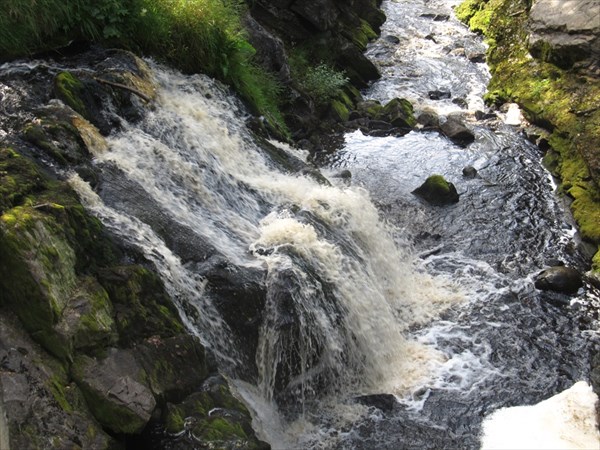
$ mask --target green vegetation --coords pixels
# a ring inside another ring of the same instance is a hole
[[[13,58],[55,49],[67,44],[72,40],[100,42],[141,52],[173,65],[187,73],[202,72],[228,83],[246,100],[256,113],[264,115],[280,133],[287,136],[287,129],[278,108],[280,89],[273,75],[260,68],[251,61],[256,50],[246,40],[241,23],[241,15],[245,6],[241,0],[101,0],[94,2],[83,0],[71,0],[67,2],[56,0],[5,0],[0,13],[0,58]],[[71,93],[78,88],[75,80],[65,75],[58,81],[59,87],[68,99],[78,100]]]
[[[527,47],[527,13],[531,6],[531,0],[465,0],[456,10],[457,16],[475,30],[483,33],[489,46],[487,60],[493,75],[485,98],[487,102],[499,105],[508,101],[516,102],[521,106],[528,120],[549,130],[551,149],[543,160],[551,171],[562,180],[561,191],[573,199],[571,209],[580,229],[582,237],[593,244],[600,245],[600,118],[598,103],[600,96],[600,83],[595,79],[574,70],[566,70],[549,62],[549,49],[536,48],[536,58],[532,58]],[[594,270],[600,270],[600,252],[594,257]]]
[[[328,104],[330,100],[339,97],[343,94],[342,90],[349,82],[348,78],[341,72],[333,68],[331,63],[321,60],[320,64],[314,65],[309,62],[309,54],[314,54],[317,49],[311,48],[310,43],[305,47],[298,47],[292,48],[290,52],[289,61],[292,78],[297,80],[300,89],[310,96],[317,104],[322,105]]]

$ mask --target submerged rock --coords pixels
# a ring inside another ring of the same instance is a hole
[[[434,205],[446,205],[459,202],[459,196],[454,185],[444,179],[444,177],[440,175],[432,175],[418,188],[411,192]]]
[[[470,179],[474,178],[476,177],[478,173],[476,169],[472,166],[465,166],[462,171],[463,177]]]
[[[453,142],[461,146],[466,146],[475,140],[474,133],[465,126],[463,118],[461,114],[449,114],[446,119],[447,120],[439,125],[443,133]]]
[[[448,99],[451,97],[451,92],[446,91],[434,90],[433,91],[429,91],[428,94],[429,98],[433,100]]]
[[[544,270],[535,277],[535,286],[537,289],[557,292],[567,294],[574,294],[583,286],[582,277],[580,273],[576,269],[562,266],[555,266]]]
[[[364,405],[374,407],[384,412],[389,412],[393,411],[398,404],[395,396],[391,394],[373,394],[369,395],[363,395],[355,398],[356,402]]]

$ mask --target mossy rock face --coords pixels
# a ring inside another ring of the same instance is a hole
[[[0,408],[6,427],[0,441],[2,448],[23,449],[35,448],[54,449],[78,448],[101,449],[115,448],[115,441],[104,432],[89,412],[79,389],[74,383],[70,382],[65,368],[36,345],[24,331],[18,319],[9,311],[3,309],[0,313],[0,357],[2,361],[2,370],[0,374],[0,389],[4,395]]]
[[[28,195],[35,195],[46,188],[47,182],[36,166],[27,158],[22,156],[12,148],[5,147],[0,149],[0,213],[24,203]]]
[[[268,450],[270,446],[257,438],[251,426],[251,416],[243,404],[232,395],[226,382],[220,375],[208,379],[203,386],[202,391],[189,396],[178,405],[168,404],[164,418],[167,431],[174,434],[186,431],[185,436],[192,443],[197,441],[210,448],[230,449],[239,448]]]
[[[85,293],[85,286],[92,286],[80,277],[83,271],[94,269],[95,264],[108,262],[114,257],[112,245],[104,235],[100,223],[86,214],[73,193],[66,184],[52,180],[37,169],[32,161],[12,150],[4,149],[0,152],[0,164],[4,169],[0,187],[8,190],[18,181],[18,187],[14,195],[5,199],[0,222],[0,303],[11,307],[19,316],[25,327],[40,344],[57,357],[69,360],[72,356],[74,340],[82,342],[90,337],[90,346],[95,339],[82,333],[86,328],[72,323],[69,332],[59,325],[72,300],[79,295],[79,304],[85,298],[90,300],[97,296],[98,290]],[[87,318],[85,314],[76,316],[79,321]],[[109,342],[113,339],[105,336],[99,340]],[[92,308],[94,318],[100,310]],[[109,331],[108,336],[114,335]]]
[[[23,127],[22,134],[23,139],[37,147],[40,157],[51,158],[61,166],[77,167],[89,163],[92,156],[90,150],[95,153],[100,153],[106,149],[106,143],[95,127],[80,115],[62,104],[54,104],[40,109],[36,111],[37,118]]]
[[[454,185],[444,179],[444,177],[440,175],[432,175],[418,188],[413,191],[414,194],[422,198],[431,204],[441,206],[459,202],[459,196]]]
[[[99,281],[106,290],[113,305],[116,325],[119,333],[119,341],[121,345],[130,345],[135,342],[154,336],[165,338],[174,336],[182,332],[184,328],[177,311],[167,294],[159,278],[153,273],[141,266],[135,265],[117,266],[99,270],[98,275]]]
[[[98,283],[94,278],[89,277],[80,279],[77,287],[72,294],[59,322],[56,327],[58,333],[71,341],[74,349],[88,351],[108,347],[116,343],[118,338],[116,327],[113,317],[112,305],[105,290]]]
[[[28,331],[48,350],[60,358],[69,358],[71,351],[70,344],[54,331],[54,327],[58,322],[77,283],[77,279],[74,269],[76,257],[73,251],[60,234],[56,232],[56,221],[31,207],[16,207],[4,213],[0,218],[0,287],[3,293],[1,300],[3,304],[9,304],[17,313]]]
[[[84,102],[81,97],[85,94],[83,83],[78,78],[68,71],[65,71],[60,73],[56,76],[54,85],[56,96],[84,117],[88,114]]]
[[[344,122],[348,120],[350,113],[347,106],[342,102],[338,100],[333,100],[330,104],[330,113],[334,121],[339,122]]]
[[[182,334],[174,337],[163,339],[156,336],[151,337],[136,345],[136,358],[146,373],[149,385],[155,396],[158,400],[173,402],[179,401],[199,387],[207,376],[208,372],[204,348],[197,337],[186,334]]]
[[[600,203],[597,192],[600,185],[600,110],[596,101],[600,96],[600,79],[584,67],[565,70],[561,67],[569,66],[582,55],[568,52],[562,56],[539,39],[529,40],[530,31],[528,14],[532,3],[528,0],[465,0],[456,10],[458,16],[472,27],[483,32],[489,45],[487,58],[492,74],[486,99],[497,104],[509,101],[518,103],[522,108],[527,119],[551,131],[550,145],[553,152],[545,158],[545,162],[561,180],[563,192],[574,198],[571,208],[584,239],[596,244],[598,237],[598,214]],[[538,19],[545,19],[545,10],[537,11]]]

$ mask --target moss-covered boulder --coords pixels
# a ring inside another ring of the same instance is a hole
[[[177,311],[156,274],[139,265],[122,265],[100,269],[97,274],[100,283],[107,291],[113,307],[116,325],[119,335],[119,343],[124,346],[128,346],[136,342],[155,336],[162,338],[172,337],[183,331],[183,326]]]
[[[131,350],[110,349],[104,358],[93,358],[82,355],[78,356],[73,365],[71,373],[74,379],[81,390],[91,411],[96,419],[106,428],[115,433],[134,434],[141,432],[150,419],[156,405],[155,399],[146,379],[146,375],[143,369],[139,364]]]
[[[417,124],[414,114],[414,110],[412,104],[406,99],[395,98],[390,101],[382,108],[377,117],[379,119],[390,123],[395,127],[400,128],[411,129]]]
[[[0,165],[6,169],[0,180],[0,189],[10,189],[18,180],[19,186],[3,202],[3,209],[0,218],[0,304],[10,306],[17,314],[26,328],[37,341],[55,356],[69,361],[74,347],[92,347],[112,342],[116,336],[106,295],[102,288],[84,276],[84,271],[94,269],[95,263],[102,263],[112,258],[114,249],[107,240],[98,221],[86,215],[72,192],[65,184],[51,179],[39,170],[32,161],[11,149],[1,149],[0,154]]]
[[[443,176],[435,174],[427,178],[425,182],[412,193],[422,198],[431,204],[440,206],[459,202],[459,196],[455,187],[453,184],[445,180]]]
[[[151,337],[139,343],[136,347],[135,357],[145,371],[149,385],[155,397],[161,401],[168,400],[172,402],[178,401],[198,388],[208,375],[208,371],[205,350],[197,337],[185,333],[174,337],[163,339],[157,336]]]
[[[168,403],[164,419],[167,431],[173,434],[182,435],[184,440],[179,442],[183,446],[175,448],[185,448],[193,443],[201,443],[204,447],[224,449],[235,449],[239,448],[259,450],[268,450],[270,446],[257,438],[251,426],[251,416],[243,404],[232,395],[226,381],[221,376],[213,376],[206,381],[201,392],[194,393],[177,405]]]

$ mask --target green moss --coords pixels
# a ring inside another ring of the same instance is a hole
[[[166,293],[160,280],[155,274],[140,266],[132,265],[100,270],[99,275],[99,280],[108,293],[110,299],[114,306],[116,323],[122,345],[128,345],[137,340],[155,335],[166,337],[173,336],[183,331],[184,327],[172,302]]]
[[[353,30],[349,31],[350,36],[350,40],[356,44],[362,51],[366,50],[367,44],[372,40],[377,38],[377,33],[373,30],[371,26],[366,20],[360,19],[360,26]]]
[[[58,74],[55,79],[55,90],[57,97],[61,99],[66,104],[85,117],[87,113],[85,105],[81,97],[84,87],[81,81],[70,72],[65,71]]]
[[[178,433],[183,430],[184,426],[184,416],[183,410],[173,405],[168,405],[168,411],[167,416],[165,422],[166,431],[173,434]]]
[[[470,20],[481,8],[484,2],[483,0],[465,0],[459,5],[455,9],[455,14],[458,19],[463,22],[468,24]]]
[[[599,248],[594,257],[593,256],[592,267],[592,271],[593,269],[596,273],[600,274],[600,246]]]
[[[67,412],[73,412],[73,407],[67,399],[65,392],[65,385],[63,380],[57,375],[53,375],[49,381],[48,386],[53,396],[61,408],[62,409]]]
[[[113,317],[112,305],[105,290],[92,278],[88,278],[80,281],[80,285],[71,302],[77,308],[76,312],[78,319],[75,324],[74,341],[75,347],[87,349],[111,345],[116,343],[118,337],[116,331],[116,326]]]
[[[344,122],[349,119],[349,111],[346,105],[338,100],[333,100],[330,104],[331,110],[334,117],[336,121],[340,121]]]
[[[200,421],[195,425],[192,431],[197,438],[208,441],[220,441],[231,440],[236,437],[242,439],[246,439],[247,436],[240,424],[230,421],[227,418],[218,417]]]
[[[22,205],[26,200],[27,196],[34,194],[42,190],[46,187],[46,182],[34,163],[27,158],[23,157],[12,148],[0,147],[0,213],[1,213],[13,207]]]

